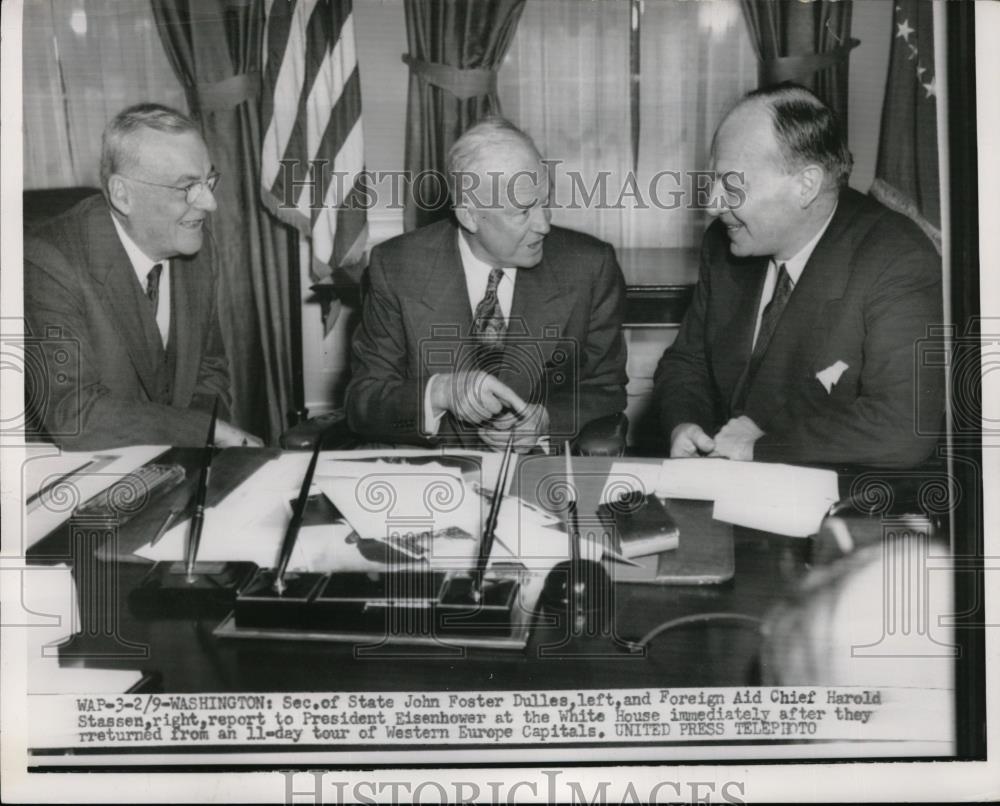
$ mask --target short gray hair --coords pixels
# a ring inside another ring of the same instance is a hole
[[[531,137],[508,120],[499,116],[489,116],[480,120],[464,132],[449,149],[446,161],[446,168],[449,191],[454,204],[459,204],[462,191],[461,177],[474,172],[490,149],[515,143],[523,146],[538,155],[538,150]]]
[[[101,188],[107,193],[107,184],[111,175],[121,171],[123,167],[134,164],[138,157],[134,135],[144,129],[177,134],[192,131],[200,134],[197,124],[188,116],[175,109],[157,103],[141,103],[129,107],[118,113],[107,125],[103,133],[100,169]]]

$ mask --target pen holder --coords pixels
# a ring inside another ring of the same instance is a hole
[[[129,597],[130,608],[138,615],[177,616],[220,615],[231,609],[239,591],[249,582],[257,568],[253,562],[195,562],[192,574],[188,576],[184,562],[156,562]]]
[[[283,578],[284,588],[280,594],[274,587],[275,573],[273,569],[259,569],[246,587],[241,590],[235,601],[234,611],[236,624],[240,627],[277,628],[304,624],[308,618],[308,604],[312,601],[325,579],[325,575],[317,573],[286,573]]]
[[[273,590],[273,571],[261,569],[236,599],[232,623],[222,633],[239,636],[299,638],[313,640],[370,641],[477,643],[492,646],[522,646],[527,637],[527,630],[540,585],[525,585],[530,578],[522,565],[491,567],[481,585],[477,584],[476,572],[450,572],[420,568],[402,568],[378,572],[340,572],[328,574],[287,574],[287,589],[280,595]]]

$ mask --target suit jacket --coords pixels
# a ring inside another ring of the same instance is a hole
[[[367,437],[384,441],[482,446],[473,429],[446,414],[436,438],[429,441],[422,435],[424,388],[432,374],[473,368],[474,349],[469,339],[473,318],[458,245],[458,226],[448,219],[393,239],[372,250],[362,320],[353,341],[352,379],[347,390],[347,411],[350,428]],[[548,409],[553,439],[572,438],[587,421],[625,409],[626,351],[622,331],[625,291],[624,280],[610,244],[554,226],[546,237],[542,262],[531,269],[518,269],[508,326],[504,366],[497,376],[529,402],[542,402]]]
[[[928,329],[943,322],[940,260],[926,238],[912,222],[853,190],[844,189],[831,222],[811,256],[789,300],[757,372],[748,386],[743,412],[766,433],[755,443],[754,459],[770,461],[910,467],[929,457],[941,429],[944,405],[941,335]],[[699,424],[711,436],[735,414],[731,405],[750,357],[755,322],[768,258],[734,258],[722,221],[715,221],[704,235],[699,282],[675,343],[664,353],[654,376],[654,394],[666,435],[682,422]],[[817,375],[839,362],[847,366],[829,392]],[[920,360],[920,355],[932,356],[937,352],[937,362]]]
[[[216,395],[220,396],[220,416],[228,416],[229,396],[228,370],[216,312],[210,235],[198,256],[171,258],[171,320],[168,351],[164,349],[150,306],[115,229],[104,197],[90,197],[25,237],[25,311],[28,328],[42,360],[42,371],[28,388],[45,429],[56,442],[69,449],[100,449],[129,444],[203,445],[207,434],[211,405]]]

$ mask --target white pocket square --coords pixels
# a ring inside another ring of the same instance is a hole
[[[821,383],[828,394],[830,394],[834,385],[838,382],[843,373],[849,368],[849,365],[842,361],[838,360],[826,369],[816,373],[816,377]]]

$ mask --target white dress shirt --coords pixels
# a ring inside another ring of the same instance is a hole
[[[465,277],[470,307],[473,314],[485,294],[493,267],[478,258],[472,251],[463,232],[460,229],[457,235],[459,251]],[[509,321],[517,273],[517,268],[503,268],[504,274],[497,288],[497,298],[505,321]],[[435,414],[432,410],[430,394],[433,375],[428,381],[424,393],[424,431],[427,436],[433,436],[437,434],[443,411]]]
[[[153,267],[159,263],[162,267],[158,289],[158,304],[156,316],[156,321],[163,345],[166,347],[169,336],[171,306],[170,301],[170,260],[155,261],[148,257],[131,238],[115,216],[109,212],[120,240],[128,256],[140,286],[145,294],[148,283],[148,276]]]
[[[753,344],[755,345],[761,325],[763,313],[773,296],[777,283],[779,267],[783,262],[790,279],[793,290],[796,286],[809,259],[819,241],[827,229],[836,210],[836,205],[827,220],[813,238],[802,247],[799,252],[787,260],[776,262],[774,258],[770,259],[762,291],[755,324]]]

